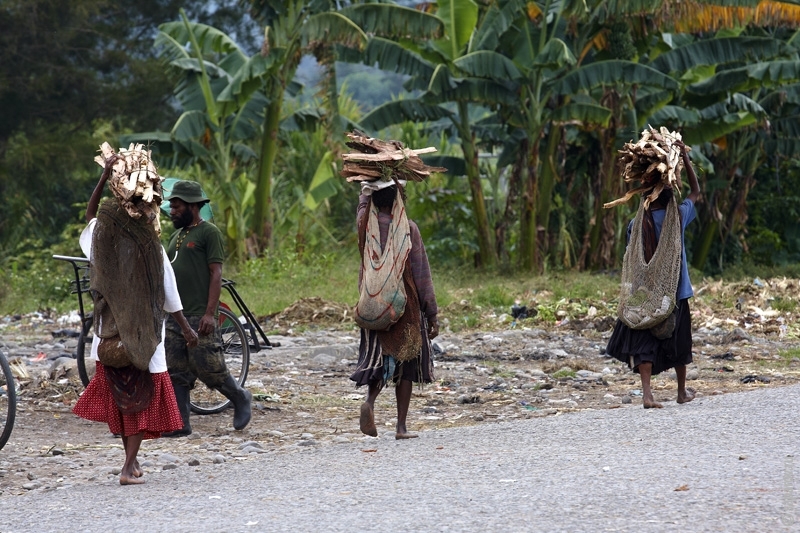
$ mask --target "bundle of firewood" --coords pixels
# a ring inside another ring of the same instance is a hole
[[[100,147],[101,154],[94,159],[101,167],[105,168],[106,162],[113,158],[117,159],[112,163],[112,173],[109,179],[109,186],[116,197],[124,202],[129,202],[135,197],[140,197],[145,203],[162,202],[162,195],[161,178],[152,159],[151,151],[145,150],[142,144],[130,144],[127,150],[121,148],[117,154],[108,142],[104,142]]]
[[[447,168],[428,166],[419,158],[419,154],[435,152],[437,148],[407,149],[398,141],[383,141],[369,137],[358,131],[346,134],[350,141],[345,144],[356,151],[342,155],[344,163],[341,175],[346,178],[348,182],[358,181],[395,180],[409,180],[420,182],[435,172],[446,172]]]
[[[619,163],[625,183],[640,182],[641,185],[629,191],[620,199],[604,204],[606,209],[626,202],[636,194],[644,194],[646,205],[656,199],[665,188],[672,188],[679,195],[681,188],[681,172],[683,165],[681,150],[683,143],[679,132],[670,132],[665,126],[657,130],[650,126],[642,132],[640,140],[635,143],[626,143],[620,153]]]

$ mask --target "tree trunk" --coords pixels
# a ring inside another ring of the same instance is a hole
[[[480,179],[480,170],[478,162],[478,156],[473,134],[469,125],[468,106],[466,102],[459,102],[459,116],[460,122],[459,126],[462,148],[466,165],[466,170],[471,192],[479,249],[479,267],[491,269],[496,265],[496,257],[491,238],[491,228],[489,222]]]
[[[616,171],[616,165],[618,154],[616,147],[617,132],[619,125],[623,124],[622,113],[622,103],[619,94],[613,90],[608,90],[600,102],[614,112],[608,126],[601,133],[602,158],[598,178],[599,182],[594,189],[600,192],[595,201],[594,227],[592,228],[590,266],[595,269],[607,269],[612,267],[616,264],[617,226],[619,222],[619,211],[615,209],[605,209],[602,205],[622,195],[623,191],[623,181]]]
[[[520,193],[521,179],[522,168],[526,159],[526,149],[527,143],[523,141],[523,146],[518,155],[517,160],[512,167],[508,185],[508,191],[505,208],[503,214],[497,222],[495,228],[495,235],[496,251],[501,269],[505,270],[509,270],[511,266],[510,256],[507,241],[509,232],[515,218],[516,208]]]
[[[277,87],[272,91],[270,102],[267,108],[263,126],[261,152],[255,192],[255,205],[253,225],[252,229],[257,238],[260,253],[271,248],[273,235],[272,196],[272,175],[278,147],[278,131],[283,98],[283,88],[281,84],[276,82]]]
[[[524,169],[520,217],[520,267],[523,271],[532,272],[539,266],[537,239],[537,219],[536,215],[538,179],[537,169],[538,157],[538,139],[533,139],[528,149]]]
[[[551,125],[546,152],[541,160],[541,168],[537,214],[537,226],[545,228],[538,245],[542,256],[546,256],[549,245],[549,222],[552,204],[553,189],[557,180],[557,172],[556,157],[558,148],[561,142],[562,134],[562,128],[554,125]]]

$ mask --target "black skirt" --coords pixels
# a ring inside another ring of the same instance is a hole
[[[422,347],[419,354],[415,359],[403,362],[395,362],[395,366],[392,372],[388,365],[388,358],[382,352],[376,331],[361,329],[361,338],[359,350],[359,359],[356,371],[349,377],[355,382],[357,387],[365,385],[377,385],[384,386],[388,380],[396,384],[401,380],[406,380],[418,383],[431,383],[434,378],[433,364],[431,355],[432,349],[424,324],[421,324]],[[391,376],[386,375],[391,372]]]
[[[638,367],[643,361],[652,363],[652,374],[654,375],[671,368],[688,364],[692,362],[692,336],[691,315],[687,298],[678,302],[676,317],[676,326],[672,336],[666,339],[660,340],[651,334],[649,330],[633,330],[618,319],[606,349],[607,354],[627,364],[633,371],[638,373]]]

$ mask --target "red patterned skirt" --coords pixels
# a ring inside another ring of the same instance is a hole
[[[158,438],[162,432],[176,431],[183,428],[183,423],[168,372],[150,374],[154,385],[153,398],[148,408],[135,414],[123,415],[119,410],[112,396],[103,365],[97,361],[95,374],[73,409],[73,413],[87,420],[107,423],[112,434],[130,436],[144,431],[144,439]]]

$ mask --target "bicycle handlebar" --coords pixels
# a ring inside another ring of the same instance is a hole
[[[58,255],[52,255],[54,259],[66,261],[73,263],[88,263],[90,258],[82,257],[78,257]]]

